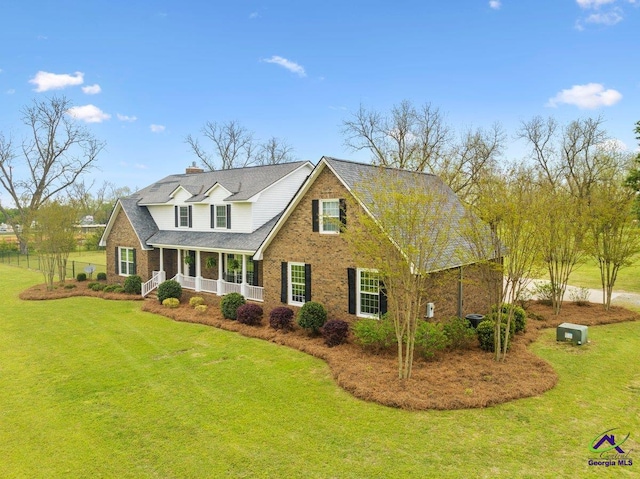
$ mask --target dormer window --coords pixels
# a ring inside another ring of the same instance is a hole
[[[211,225],[210,225],[212,229],[231,229],[231,207],[230,203],[225,205],[210,205],[211,221]]]
[[[175,228],[181,227],[190,228],[192,227],[192,206],[174,206],[175,218]]]

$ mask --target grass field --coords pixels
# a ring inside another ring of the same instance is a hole
[[[576,286],[594,289],[601,289],[600,273],[599,268],[596,262],[592,260],[588,260],[587,262],[579,266],[570,276],[569,284]],[[635,261],[633,265],[620,269],[616,282],[614,286],[614,291],[619,291],[640,293],[640,261]]]
[[[590,344],[581,348],[556,343],[553,330],[546,331],[534,345],[534,351],[551,362],[560,375],[558,386],[542,396],[481,410],[407,412],[358,401],[335,385],[323,361],[274,344],[199,325],[180,323],[140,311],[139,302],[78,298],[28,303],[17,299],[19,291],[42,280],[38,273],[0,265],[0,286],[4,297],[0,318],[0,477],[15,478],[220,478],[224,477],[285,478],[527,477],[532,478],[637,477],[640,466],[640,323],[627,323],[589,328]],[[595,436],[611,428],[631,437],[625,444],[636,466],[591,467],[589,445]]]

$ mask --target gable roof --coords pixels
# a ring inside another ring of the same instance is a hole
[[[221,170],[199,173],[170,175],[140,190],[130,197],[136,198],[139,206],[168,203],[175,191],[181,188],[192,196],[185,201],[195,203],[203,201],[210,190],[216,185],[220,185],[231,194],[223,200],[228,201],[246,201],[287,175],[306,165],[313,166],[310,162],[305,161]]]
[[[371,211],[371,198],[357,197],[354,192],[358,185],[369,178],[383,176],[396,181],[405,181],[409,184],[423,183],[426,190],[432,190],[436,189],[443,193],[443,197],[451,211],[451,216],[447,218],[454,224],[446,247],[437,258],[432,259],[429,264],[422,265],[421,269],[428,271],[436,271],[458,267],[468,263],[473,247],[456,226],[461,223],[467,212],[459,199],[451,189],[438,177],[432,174],[372,165],[324,156],[285,210],[278,222],[257,250],[254,259],[261,259],[264,252],[279,230],[322,171],[328,167],[338,179],[368,213],[375,218]]]
[[[154,249],[147,244],[147,240],[158,231],[157,225],[146,207],[139,207],[137,203],[138,199],[131,197],[118,199],[110,217],[104,232],[100,241],[100,246],[106,246],[106,239],[110,233],[117,215],[119,211],[123,211],[127,217],[143,249]]]

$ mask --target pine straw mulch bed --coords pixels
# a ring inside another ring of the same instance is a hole
[[[550,364],[533,354],[528,347],[538,336],[541,329],[555,327],[564,321],[588,326],[638,320],[640,315],[620,307],[612,307],[608,313],[599,305],[578,306],[572,303],[564,303],[560,316],[554,316],[551,307],[533,302],[527,310],[529,316],[526,333],[516,335],[505,362],[494,362],[492,354],[483,351],[477,346],[461,351],[448,351],[440,354],[432,361],[416,358],[411,379],[402,381],[397,378],[397,359],[394,351],[381,354],[367,353],[351,342],[331,348],[327,347],[321,337],[310,337],[301,329],[286,333],[274,330],[268,326],[268,319],[264,318],[262,326],[248,326],[222,317],[219,308],[219,297],[200,293],[209,307],[205,314],[198,313],[188,305],[188,299],[196,294],[185,290],[180,308],[172,309],[163,306],[154,299],[147,299],[142,304],[142,310],[162,315],[178,321],[203,324],[288,346],[324,360],[328,364],[337,383],[356,397],[388,406],[411,410],[480,408],[503,403],[511,400],[539,395],[555,386],[559,378]],[[47,299],[83,295],[102,297],[108,299],[136,299],[131,295],[95,292],[88,289],[85,284],[77,283],[77,287],[69,290],[60,288],[50,292],[42,285],[28,289],[19,296],[23,299]]]

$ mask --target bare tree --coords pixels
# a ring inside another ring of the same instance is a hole
[[[260,145],[256,158],[256,164],[263,165],[278,164],[291,162],[295,160],[293,153],[294,153],[294,148],[285,141],[287,140],[282,140],[276,137],[271,137],[270,139]]]
[[[11,221],[20,243],[21,250],[24,254],[27,249],[28,230],[34,217],[40,206],[64,191],[76,182],[85,173],[93,168],[104,143],[100,142],[87,130],[82,127],[67,114],[72,103],[64,97],[55,97],[42,101],[34,100],[33,104],[22,109],[22,120],[29,130],[29,136],[21,142],[19,155],[11,139],[0,134],[0,185],[9,195],[18,210],[18,216]],[[7,217],[5,208],[0,204],[0,209]]]
[[[342,131],[345,136],[345,145],[355,151],[370,151],[373,164],[423,172],[428,172],[441,177],[463,201],[472,201],[473,184],[484,171],[495,166],[496,160],[502,152],[506,136],[500,126],[495,123],[489,130],[479,129],[465,131],[457,140],[440,110],[428,103],[417,109],[411,102],[405,100],[394,106],[387,115],[361,106],[351,118],[344,121]]]
[[[255,139],[254,133],[242,126],[239,122],[233,120],[225,123],[207,122],[200,132],[213,143],[213,152],[207,151],[200,143],[198,139],[189,134],[185,140],[193,152],[201,161],[204,167],[212,171],[220,167],[220,169],[228,169],[247,166],[254,164],[275,164],[293,161],[293,148],[284,140],[273,137],[262,143]]]

